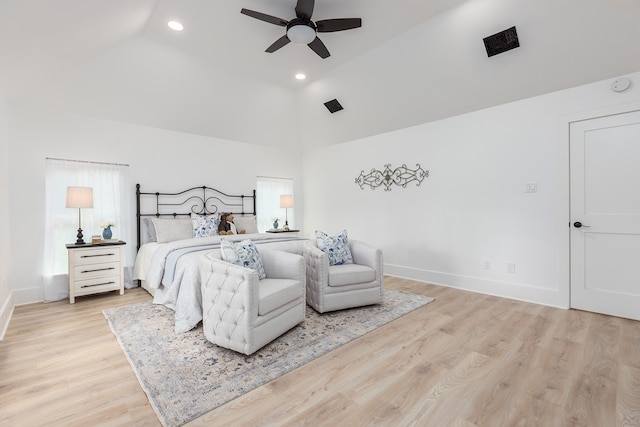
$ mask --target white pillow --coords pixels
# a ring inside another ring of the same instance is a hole
[[[156,242],[157,240],[155,229],[152,218],[148,217],[143,217],[140,224],[141,228],[142,243]]]
[[[193,228],[191,219],[171,219],[153,218],[152,221],[155,228],[157,240],[158,243],[165,243],[180,240],[193,238]]]
[[[201,238],[214,236],[218,235],[219,215],[217,214],[207,215],[203,215],[191,213],[191,217],[193,233],[192,237],[197,238]]]
[[[258,272],[259,279],[266,279],[266,274],[258,250],[254,243],[249,238],[238,243],[233,243],[221,237],[220,243],[221,251],[221,255],[224,260],[239,266],[252,269]]]
[[[258,233],[256,215],[249,215],[251,216],[235,217],[233,221],[238,231],[245,230],[247,234],[251,234]]]

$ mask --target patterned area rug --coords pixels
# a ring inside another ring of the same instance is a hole
[[[103,311],[110,325],[162,424],[166,426],[180,426],[243,394],[264,384],[432,301],[432,298],[394,290],[386,289],[383,304],[328,313],[320,315],[308,306],[305,321],[252,355],[248,356],[215,346],[205,339],[201,326],[189,332],[176,335],[174,331],[174,312],[164,306],[146,302],[108,309]]]

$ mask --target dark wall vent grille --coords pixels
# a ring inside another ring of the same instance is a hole
[[[324,103],[325,106],[332,114],[343,109],[342,105],[336,100],[338,99],[334,99]]]
[[[483,39],[488,56],[489,57],[511,50],[520,46],[515,26],[495,34]]]

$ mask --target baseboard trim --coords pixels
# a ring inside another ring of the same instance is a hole
[[[27,289],[13,289],[13,297],[14,305],[17,306],[35,303],[44,302],[44,293],[42,288],[29,288]]]
[[[552,289],[527,285],[511,282],[502,282],[481,278],[427,270],[388,264],[384,264],[384,274],[396,277],[409,279],[484,294],[566,309],[570,307],[563,300],[562,292]]]

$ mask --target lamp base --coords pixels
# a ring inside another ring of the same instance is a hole
[[[77,245],[81,244],[85,244],[85,240],[84,242],[83,237],[82,229],[80,228],[78,230],[76,245],[77,243]]]

